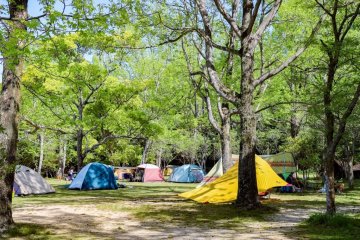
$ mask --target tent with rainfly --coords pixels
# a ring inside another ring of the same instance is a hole
[[[161,169],[157,166],[152,164],[142,164],[138,166],[137,167],[137,172],[138,174],[140,169],[141,173],[140,181],[145,182],[153,182],[162,181],[164,180],[163,177]]]
[[[15,195],[20,195],[41,194],[54,193],[55,189],[41,177],[41,175],[35,171],[27,167],[22,165],[18,165],[15,170],[14,183],[14,191]]]
[[[219,160],[212,168],[204,177],[200,184],[197,185],[197,189],[198,188],[215,180],[220,177],[224,174],[223,165],[223,161],[221,157]],[[231,159],[232,161],[232,165],[234,165],[239,158],[239,156],[233,154]]]
[[[174,169],[168,180],[168,181],[173,182],[192,183],[198,183],[202,181],[204,176],[204,173],[202,169],[198,165],[192,164],[187,164],[181,166]]]
[[[294,160],[293,155],[290,153],[282,152],[284,153],[280,153],[272,155],[260,155],[260,157],[267,161],[274,171],[278,174],[282,174],[285,180],[286,179],[287,179],[290,174],[297,171],[297,167]]]
[[[179,196],[197,201],[203,203],[219,203],[235,201],[237,196],[238,188],[238,162],[232,166],[223,176],[218,178],[214,181],[199,188],[196,188],[190,191],[178,195]],[[256,165],[256,170],[257,184],[259,193],[264,192],[274,187],[286,186],[288,183],[283,180],[275,173],[267,162],[258,156],[257,155],[255,159]]]
[[[97,162],[93,162],[95,163],[90,163],[83,167],[76,177],[72,182],[68,188],[71,189],[86,190],[109,189],[117,189],[117,183],[113,171],[113,167]]]

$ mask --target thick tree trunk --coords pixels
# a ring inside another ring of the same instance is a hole
[[[223,169],[224,173],[230,168],[232,167],[231,149],[231,145],[230,128],[231,127],[230,120],[230,115],[226,114],[224,114],[224,118],[222,119],[221,132],[220,137],[221,135],[221,144]]]
[[[23,70],[23,57],[18,55],[6,56],[3,55],[4,57],[2,84],[2,89],[0,99],[1,103],[0,110],[0,121],[1,126],[0,139],[0,215],[0,232],[5,229],[8,229],[14,222],[12,216],[12,210],[11,206],[12,202],[12,196],[14,176],[16,161],[16,156],[18,133],[18,116],[20,101],[20,82]],[[17,0],[15,1],[9,1],[9,7],[10,19],[17,19],[15,20],[10,20],[8,27],[9,32],[8,41],[14,41],[15,43],[13,51],[21,51],[25,43],[24,39],[19,39],[19,30],[26,31],[26,28],[23,22],[27,17],[27,0]]]
[[[238,177],[239,185],[237,200],[237,205],[244,208],[251,209],[258,207],[260,204],[258,194],[256,175],[255,160],[256,129],[256,120],[255,113],[253,109],[253,94],[254,90],[253,83],[254,50],[255,46],[252,46],[251,39],[246,38],[243,42],[244,43],[243,47],[244,51],[241,61],[242,70],[241,83],[241,96],[239,108],[241,113],[240,132],[240,156],[239,173]]]
[[[43,163],[44,153],[44,132],[42,132],[39,134],[40,142],[40,151],[39,160],[38,169],[38,173],[41,174],[42,167]]]
[[[325,170],[325,176],[326,196],[326,203],[327,213],[330,214],[334,214],[336,213],[335,200],[335,190],[334,171],[334,167],[335,153],[332,149],[328,149],[324,154]]]
[[[333,59],[330,55],[330,62],[328,66],[328,70],[325,88],[323,97],[324,103],[324,111],[326,124],[325,128],[326,142],[326,146],[324,152],[323,159],[325,171],[326,197],[326,206],[328,214],[336,214],[335,199],[334,172],[334,165],[336,146],[334,146],[335,119],[335,117],[331,110],[331,106],[332,100],[331,96],[337,63],[337,59]]]
[[[242,113],[240,131],[241,135],[240,150],[239,178],[239,186],[237,200],[237,205],[249,209],[257,208],[260,204],[258,196],[257,183],[256,179],[255,156],[256,125],[255,116],[253,111],[251,102],[252,94],[247,95],[243,95],[242,104],[240,108]]]

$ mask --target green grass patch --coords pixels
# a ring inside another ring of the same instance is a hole
[[[306,222],[311,225],[340,228],[345,227],[356,227],[360,228],[360,221],[357,219],[341,214],[330,215],[328,214],[323,214],[317,213],[319,214],[314,214],[310,216],[310,217]]]
[[[29,224],[19,223],[21,224],[17,224],[1,235],[0,236],[1,239],[19,239],[40,240],[45,240],[49,239],[56,240],[54,239],[59,239],[61,238],[54,237],[48,229],[43,226],[38,225],[34,224]]]
[[[162,205],[144,205],[133,210],[134,216],[141,220],[156,221],[163,223],[169,222],[181,226],[215,227],[218,227],[232,229],[237,229],[243,227],[245,222],[260,221],[266,221],[266,216],[276,213],[278,210],[277,208],[264,206],[259,209],[250,211],[240,210],[233,204],[202,204],[191,202],[178,202],[177,204],[169,205],[166,204]]]
[[[278,219],[271,217],[281,209],[309,209],[325,210],[326,204],[325,195],[314,191],[309,191],[301,193],[285,194],[275,193],[271,194],[271,198],[263,201],[263,208],[253,211],[241,211],[232,204],[201,204],[176,196],[180,193],[193,189],[197,184],[167,183],[125,183],[128,187],[115,190],[101,190],[89,191],[67,190],[69,182],[49,179],[50,184],[56,188],[56,194],[37,195],[22,197],[15,197],[13,203],[14,208],[53,205],[66,205],[70,206],[85,205],[90,205],[99,210],[106,212],[121,212],[128,213],[128,217],[139,222],[145,222],[155,230],[163,231],[163,226],[170,225],[180,227],[198,227],[206,229],[214,229],[218,228],[235,230],[240,232],[248,230],[249,222],[267,226],[269,219]],[[360,220],[358,209],[351,213],[351,209],[357,209],[360,204],[360,181],[356,181],[355,190],[336,195],[336,204],[339,208],[343,207],[343,212],[349,214],[332,219],[325,219],[321,216],[314,216],[308,221],[301,224],[301,226],[289,229],[289,236],[316,239],[356,239],[360,235],[359,226],[355,222]],[[28,239],[56,239],[49,233],[58,230],[52,226],[44,225],[44,228],[24,224],[18,226],[14,233],[9,232],[6,234],[13,234],[13,238]],[[72,239],[86,239],[94,232],[68,230]],[[67,239],[65,233],[57,233],[57,238],[62,234],[61,239]],[[125,231],[119,227],[118,232]]]
[[[336,239],[350,239],[348,240],[357,239],[360,235],[360,214],[354,214],[348,215],[340,214],[336,214],[332,216],[327,214],[318,214],[320,213],[312,215],[303,223],[299,226],[298,231],[294,232],[298,236],[302,236],[306,238],[313,239],[325,240]]]

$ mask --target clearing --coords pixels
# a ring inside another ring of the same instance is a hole
[[[309,225],[304,222],[311,214],[324,211],[325,203],[325,196],[319,193],[271,194],[271,198],[263,201],[264,208],[249,212],[237,210],[232,204],[201,204],[180,198],[176,194],[192,189],[196,184],[154,183],[126,183],[128,187],[116,190],[80,191],[66,189],[68,183],[64,181],[49,180],[58,193],[54,194],[14,198],[14,216],[17,226],[1,238],[8,239],[172,239],[309,239],[355,239],[360,233],[360,228],[358,224],[336,228]],[[360,222],[360,187],[337,196],[338,212],[345,214],[356,222]]]

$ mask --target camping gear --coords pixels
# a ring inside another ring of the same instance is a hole
[[[223,174],[223,162],[221,157],[220,159],[213,167],[204,177],[201,183],[197,185],[197,187],[201,187],[203,185],[213,181],[218,178],[222,176]]]
[[[221,157],[219,160],[212,168],[204,177],[201,183],[198,184],[197,187],[198,188],[215,180],[220,177],[224,174],[223,167],[223,161]],[[234,155],[233,153],[231,158],[232,162],[232,165],[234,165],[239,158],[239,155]]]
[[[81,170],[77,175],[68,188],[71,189],[85,190],[108,189],[117,189],[117,183],[113,171],[113,167],[97,162],[93,162],[95,163],[90,163],[85,166]]]
[[[42,178],[40,174],[39,174],[35,171],[25,166],[21,165],[17,165],[15,169],[14,184],[13,188],[14,188],[15,195],[19,195],[40,194],[54,193],[55,189]]]
[[[192,183],[198,183],[202,181],[204,177],[204,173],[202,169],[197,165],[191,164],[187,164],[181,166],[174,169],[168,180],[168,181],[173,182]]]
[[[268,162],[274,171],[278,174],[283,174],[283,175],[285,179],[292,173],[297,171],[297,168],[293,157],[291,153],[277,153],[279,154],[271,155],[260,155],[261,158]]]
[[[161,170],[158,166],[151,164],[142,164],[138,166],[137,167],[135,174],[135,181],[146,182],[152,182],[163,181],[163,178]]]
[[[179,167],[180,166],[172,165],[168,165],[164,168],[163,173],[163,175],[166,176],[170,176],[175,168]]]
[[[115,167],[114,174],[117,180],[127,180],[132,181],[136,170],[136,167]]]
[[[190,191],[180,194],[179,196],[197,201],[203,203],[218,203],[235,201],[237,196],[238,188],[238,161],[234,166],[229,169],[223,176],[218,178],[214,181],[199,188],[194,189]],[[287,183],[277,175],[267,162],[257,155],[255,158],[256,166],[256,173],[258,192],[260,193],[265,192],[274,187],[286,186],[289,183]]]

